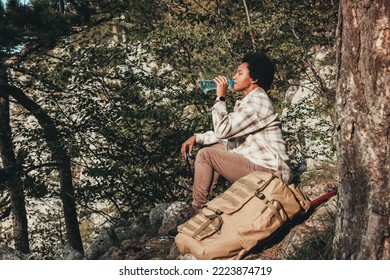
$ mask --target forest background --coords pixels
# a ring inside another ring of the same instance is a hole
[[[0,225],[1,243],[26,253],[31,251],[51,257],[54,249],[49,244],[68,243],[81,253],[99,229],[116,225],[125,225],[147,213],[160,202],[190,201],[193,166],[192,161],[181,158],[179,152],[181,143],[193,133],[212,129],[212,124],[209,112],[214,100],[213,94],[203,94],[199,88],[199,79],[221,75],[232,76],[243,55],[252,50],[265,50],[277,65],[277,74],[270,95],[282,118],[284,133],[297,177],[305,168],[307,159],[320,157],[326,161],[334,161],[336,147],[333,138],[335,89],[334,85],[335,73],[330,73],[326,80],[320,75],[314,56],[321,50],[326,53],[324,64],[331,65],[337,63],[335,54],[338,1],[298,0],[294,1],[276,0],[248,1],[158,0],[154,1],[110,0],[95,1],[69,0],[37,0],[25,1],[7,0],[0,8],[0,154]],[[304,103],[292,104],[286,96],[286,91],[292,87],[307,86],[301,84],[302,79],[309,80],[312,98]],[[314,117],[332,126],[331,130],[322,130],[306,124],[303,120]],[[306,143],[309,139],[325,144],[332,149],[309,151]],[[231,106],[240,95],[231,91],[227,100]],[[292,114],[283,114],[287,108]]]

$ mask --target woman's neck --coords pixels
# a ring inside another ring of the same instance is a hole
[[[247,88],[242,91],[242,92],[244,95],[245,96],[255,89],[259,87],[257,84],[252,84]]]

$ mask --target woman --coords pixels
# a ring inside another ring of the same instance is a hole
[[[277,117],[272,104],[266,92],[270,89],[273,80],[275,69],[273,62],[264,54],[260,52],[245,55],[234,76],[234,90],[242,92],[244,96],[242,100],[236,102],[233,112],[227,113],[225,98],[228,86],[228,79],[223,76],[219,76],[214,79],[217,85],[216,96],[216,102],[212,109],[212,114],[214,130],[203,133],[197,133],[183,143],[181,149],[181,153],[185,158],[187,153],[191,153],[195,144],[209,145],[196,153],[192,208],[197,212],[212,198],[212,193],[220,175],[232,182],[254,171],[266,171],[270,172],[281,171],[282,179],[287,185],[292,179],[292,171],[288,165],[289,161],[286,151],[285,143],[282,137],[281,124]]]

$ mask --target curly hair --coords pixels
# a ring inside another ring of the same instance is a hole
[[[267,57],[265,53],[261,52],[252,52],[247,54],[242,58],[242,63],[248,63],[249,75],[253,80],[257,80],[256,84],[258,85],[266,91],[270,89],[274,78],[275,70],[275,66],[272,60],[268,57]]]

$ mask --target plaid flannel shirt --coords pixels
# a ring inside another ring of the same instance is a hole
[[[214,131],[209,131],[204,133],[196,134],[196,142],[205,145],[210,145],[220,142],[226,144],[227,151],[244,156],[256,164],[277,171],[281,172],[283,181],[287,184],[291,182],[293,175],[292,171],[289,166],[289,159],[286,150],[286,146],[282,136],[281,124],[270,100],[264,89],[257,88],[248,94],[240,101],[236,102],[233,112],[229,113],[227,111],[225,102],[217,102],[212,109],[212,114]]]

